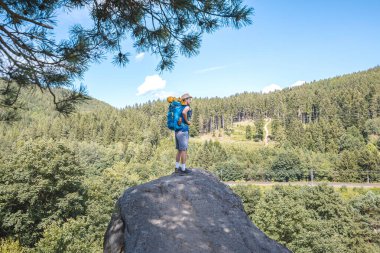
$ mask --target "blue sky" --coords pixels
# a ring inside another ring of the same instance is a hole
[[[169,95],[179,96],[187,92],[196,97],[223,97],[246,91],[269,91],[275,88],[281,88],[363,70],[380,65],[380,1],[376,0],[316,0],[312,1],[290,0],[245,0],[246,4],[254,8],[253,24],[238,30],[225,28],[214,33],[203,37],[201,50],[199,55],[191,58],[179,57],[173,71],[159,74],[155,69],[159,61],[158,57],[147,53],[138,55],[131,47],[130,63],[124,68],[112,66],[110,58],[99,64],[93,64],[80,82],[87,86],[90,96],[120,108],[137,103],[142,103]],[[65,35],[64,30],[75,22],[88,22],[82,10],[58,17],[58,37]]]

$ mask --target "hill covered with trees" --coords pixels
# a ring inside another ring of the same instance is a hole
[[[197,142],[193,144],[190,160],[193,166],[201,166],[219,173],[218,169],[226,170],[232,160],[233,168],[224,174],[224,180],[244,179],[275,180],[306,180],[313,169],[313,177],[317,179],[341,181],[352,181],[379,180],[379,158],[378,154],[380,126],[380,66],[369,70],[305,84],[298,87],[289,88],[267,94],[245,92],[224,98],[196,99],[192,102],[193,114],[191,134],[194,138],[211,132],[215,136],[226,136],[234,134],[236,123],[247,120],[254,120],[254,125],[248,129],[246,138],[261,141],[263,137],[264,120],[271,117],[269,141],[273,144],[268,148],[262,148],[249,142],[236,145],[210,142],[206,143]],[[157,152],[160,144],[169,145],[172,137],[165,124],[167,105],[167,101],[155,101],[129,107],[119,110],[97,100],[91,100],[79,107],[78,112],[68,117],[64,117],[54,111],[48,95],[38,94],[36,90],[24,93],[21,99],[24,109],[20,114],[20,120],[11,124],[0,124],[2,149],[9,149],[17,141],[41,138],[66,141],[71,143],[88,142],[101,146],[119,146],[123,153],[123,160],[144,163],[151,160],[152,156],[147,154]],[[288,168],[286,173],[278,173],[283,168]]]
[[[23,109],[18,109],[18,120],[0,122],[0,234],[2,241],[1,251],[12,252],[9,248],[32,248],[39,252],[99,252],[104,231],[116,200],[125,188],[148,181],[173,172],[175,155],[173,135],[166,127],[166,113],[168,105],[167,101],[155,101],[119,109],[94,99],[80,105],[75,114],[65,117],[56,112],[50,97],[35,90],[23,90],[18,101]],[[379,181],[380,87],[380,66],[369,70],[314,82],[266,94],[248,92],[224,98],[194,99],[192,105],[193,112],[189,156],[189,166],[203,168],[213,172],[223,180],[264,180],[279,181],[310,180],[312,175],[315,180],[346,181],[359,182],[368,181]],[[372,195],[360,197],[360,201],[347,203],[343,199],[335,202],[340,215],[325,216],[333,206],[325,206],[323,199],[332,197],[337,198],[330,190],[319,189],[315,194],[306,190],[296,188],[292,190],[273,190],[265,199],[275,198],[276,204],[291,199],[303,213],[301,229],[294,225],[294,231],[287,232],[282,228],[265,227],[277,221],[273,218],[261,216],[253,219],[264,232],[285,243],[295,252],[357,252],[344,250],[362,247],[369,242],[376,251],[378,243],[369,232],[378,229],[371,219],[378,216],[378,203]],[[312,228],[305,228],[313,218],[325,219],[332,235],[337,235],[335,243],[341,245],[330,251],[334,242],[326,237],[329,247],[315,251],[316,244],[302,242],[301,236],[306,230],[310,241],[323,223],[314,223]],[[321,212],[313,213],[304,198],[318,193]],[[245,131],[244,141],[224,142],[222,137],[237,134],[239,124]],[[262,145],[263,127],[269,117],[269,146]],[[264,213],[266,200],[261,200],[258,211],[248,211],[256,215]],[[355,233],[346,232],[368,218],[371,224],[356,228]],[[352,220],[340,221],[354,213],[360,215]],[[250,131],[243,123],[248,120],[253,120]],[[202,137],[208,134],[216,137],[204,142]],[[290,224],[299,224],[296,219],[289,219]],[[274,205],[273,213],[283,207]],[[358,232],[362,239],[354,241]],[[250,195],[248,202],[256,200]],[[337,230],[335,224],[343,229]]]

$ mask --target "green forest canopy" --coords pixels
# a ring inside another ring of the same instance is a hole
[[[232,166],[234,176],[223,172],[225,180],[241,179],[272,180],[304,180],[308,178],[311,170],[316,171],[316,179],[343,181],[366,181],[370,175],[370,180],[379,180],[379,158],[378,154],[380,125],[380,67],[369,70],[305,84],[301,86],[265,94],[247,92],[224,98],[194,99],[192,106],[194,112],[192,122],[191,133],[193,137],[207,133],[217,132],[221,135],[227,135],[234,131],[233,123],[251,119],[255,121],[252,131],[253,140],[259,141],[263,138],[262,119],[271,118],[270,141],[276,145],[274,149],[254,149],[249,143],[244,147],[232,147],[224,142],[222,146],[215,144],[193,145],[194,153],[193,165],[219,171]],[[35,91],[31,91],[32,95],[26,92],[20,100],[25,108],[19,121],[12,124],[1,124],[3,149],[7,149],[18,140],[43,138],[78,142],[92,142],[106,146],[118,144],[123,147],[125,160],[145,162],[147,158],[142,152],[156,150],[160,143],[171,136],[165,125],[166,119],[167,101],[158,101],[132,106],[119,110],[97,100],[92,100],[80,106],[77,113],[67,118],[62,117],[54,111],[48,97]],[[276,163],[282,168],[289,167],[285,177],[277,174]]]

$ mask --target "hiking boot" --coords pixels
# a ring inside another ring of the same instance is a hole
[[[178,173],[180,170],[180,168],[175,168],[174,173]]]
[[[183,170],[179,169],[179,172],[181,176],[183,175],[187,175],[193,172],[191,171],[193,170],[191,170],[187,168],[186,167],[185,171],[181,171]]]

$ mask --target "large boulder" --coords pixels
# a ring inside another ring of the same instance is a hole
[[[289,250],[275,241],[269,238],[254,225],[243,210],[243,206],[239,197],[232,192],[230,188],[209,173],[202,170],[195,170],[189,175],[181,176],[175,173],[141,185],[127,189],[118,201],[105,235],[104,242],[104,252],[162,253],[228,253],[250,252],[265,253],[290,252]]]

